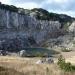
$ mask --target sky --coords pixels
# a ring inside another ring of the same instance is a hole
[[[27,9],[40,8],[42,8],[48,10],[50,12],[58,13],[61,14],[65,14],[69,15],[73,17],[75,17],[75,0],[0,0],[0,2],[4,3],[2,4],[14,5],[18,7],[24,8]]]

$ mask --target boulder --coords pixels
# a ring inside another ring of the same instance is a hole
[[[50,63],[48,64],[53,63],[54,63],[53,59],[51,58],[46,58],[46,63]]]
[[[8,52],[3,50],[0,50],[0,55],[4,56],[8,55]]]
[[[25,57],[26,55],[26,50],[21,50],[19,53],[20,58],[21,57]]]
[[[39,60],[35,63],[38,64],[42,64],[44,62],[41,60]]]

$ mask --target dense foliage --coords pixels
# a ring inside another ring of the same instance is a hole
[[[58,60],[58,64],[61,69],[67,72],[71,72],[75,71],[75,66],[68,62],[66,63],[64,58],[61,56],[63,55],[61,55]]]
[[[37,17],[36,15],[37,19],[46,20],[53,20],[51,21],[56,20],[54,21],[59,20],[60,22],[64,22],[71,21],[72,17],[68,16],[64,14],[49,13],[48,11],[47,11],[41,8],[35,8],[30,11],[35,12],[36,12]],[[73,17],[73,19],[74,19],[74,18]]]
[[[11,6],[9,5],[1,4],[0,2],[0,8],[3,9],[10,10],[8,11],[18,12],[18,8],[12,5]]]
[[[73,20],[75,20],[75,18],[69,16],[64,14],[58,14],[50,12],[47,11],[41,8],[35,8],[30,11],[37,13],[36,14],[36,16],[35,17],[40,20],[46,20],[55,21],[59,21],[62,25],[61,29],[63,26],[64,25],[68,23],[68,22],[71,23],[72,23]]]

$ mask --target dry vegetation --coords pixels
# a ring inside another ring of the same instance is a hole
[[[0,68],[0,75],[24,75],[24,74],[16,71],[16,70],[3,67],[2,65]]]
[[[60,70],[56,64],[38,64],[34,63],[38,60],[40,59],[38,58],[27,58],[13,57],[6,56],[4,57],[5,56],[0,56],[0,66],[5,67],[4,70],[5,71],[0,71],[0,75],[75,75],[75,73],[66,73]]]

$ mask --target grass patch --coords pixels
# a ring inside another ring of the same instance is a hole
[[[25,75],[21,73],[16,71],[16,70],[5,68],[1,66],[0,67],[0,75]]]

